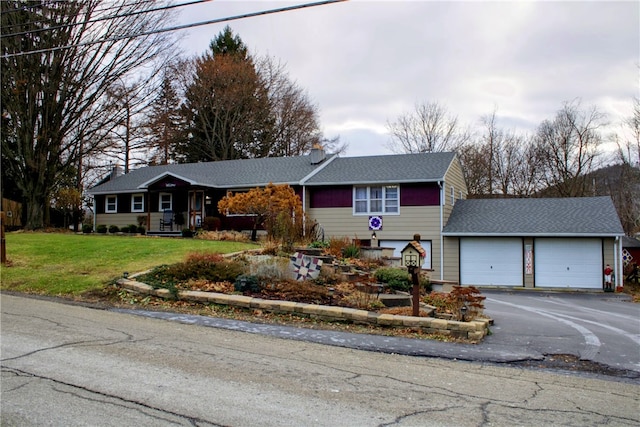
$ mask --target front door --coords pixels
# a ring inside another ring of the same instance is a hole
[[[189,191],[189,228],[193,230],[202,226],[202,222],[204,215],[204,191]]]

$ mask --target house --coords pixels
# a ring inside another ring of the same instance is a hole
[[[223,229],[251,229],[251,218],[222,215],[217,209],[218,201],[229,192],[245,191],[270,184],[289,184],[302,200],[305,213],[321,227],[325,237],[346,237],[359,240],[363,246],[392,247],[397,257],[417,233],[425,253],[422,266],[434,279],[459,282],[465,284],[530,287],[561,286],[594,288],[602,286],[602,270],[605,262],[620,268],[622,227],[609,198],[561,199],[512,199],[466,200],[467,190],[461,165],[455,153],[429,153],[351,157],[328,155],[316,147],[309,155],[284,158],[267,158],[156,166],[141,168],[93,187],[88,193],[94,198],[95,224],[124,226],[137,223],[139,217],[145,220],[148,232],[158,233],[166,212],[184,213],[187,227],[198,228],[206,217],[220,217]],[[588,253],[590,266],[584,273],[588,280],[567,278],[575,272],[581,273],[576,264],[566,264],[567,274],[547,274],[549,265],[544,257],[553,254],[552,259],[568,259],[575,251]]]
[[[448,264],[447,275],[467,285],[489,285],[513,287],[603,289],[603,271],[606,264],[614,266],[617,286],[621,284],[623,230],[614,206],[610,197],[586,197],[580,198],[479,199],[462,200],[457,203],[442,233],[445,237],[445,245],[455,246],[459,254],[459,267]]]

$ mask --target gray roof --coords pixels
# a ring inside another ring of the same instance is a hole
[[[318,164],[312,165],[309,156],[279,157],[182,164],[174,164],[141,168],[90,189],[89,194],[133,193],[143,190],[148,185],[168,175],[172,175],[197,185],[215,188],[249,188],[266,185],[270,183],[279,184],[332,185],[336,184],[426,182],[442,179],[454,158],[455,153],[422,153],[413,154],[339,158],[335,155],[327,155],[327,159]]]
[[[367,184],[390,183],[425,182],[442,180],[455,157],[455,153],[449,152],[442,153],[425,153],[338,158],[332,162],[305,181],[305,185]]]
[[[640,240],[636,238],[625,236],[623,238],[622,236],[622,241],[623,247],[628,248],[640,248]]]
[[[330,161],[332,157],[328,155],[326,160],[319,165],[312,165],[308,156],[299,156],[295,157],[277,157],[210,162],[151,166],[138,169],[91,189],[89,194],[104,194],[139,191],[149,184],[169,174],[191,182],[192,184],[215,188],[249,188],[266,185],[270,183],[279,184],[297,184],[304,178],[320,166]]]
[[[503,199],[479,199],[457,200],[447,225],[443,229],[444,236],[549,236],[622,236],[624,232],[611,198],[607,197]]]

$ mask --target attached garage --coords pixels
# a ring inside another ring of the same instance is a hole
[[[522,239],[518,238],[462,238],[460,242],[460,282],[467,285],[481,286],[485,285],[498,286],[523,286],[523,250]]]
[[[479,199],[457,200],[442,234],[445,238],[444,247],[459,247],[459,263],[452,262],[444,267],[446,280],[458,280],[461,285],[539,288],[586,289],[603,290],[603,272],[605,264],[610,264],[615,274],[615,285],[621,286],[622,258],[622,239],[624,232],[612,201],[610,197],[585,197],[581,198]]]
[[[534,277],[535,287],[578,288],[601,289],[603,285],[602,280],[603,262],[602,243],[601,239],[589,238],[540,238],[534,240],[535,275]]]

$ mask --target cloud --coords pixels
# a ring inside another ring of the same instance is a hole
[[[640,2],[510,2],[352,1],[234,21],[229,24],[255,54],[272,56],[284,62],[290,74],[319,106],[323,128],[327,136],[341,135],[343,141],[352,140],[348,153],[379,149],[388,138],[384,130],[386,122],[412,110],[416,103],[436,101],[443,104],[464,123],[477,127],[481,116],[498,109],[498,116],[521,131],[531,131],[544,119],[552,118],[563,102],[581,98],[585,105],[595,104],[617,122],[630,112],[631,98],[638,95],[638,81],[640,42]],[[179,19],[183,24],[299,3],[281,2],[246,2],[216,1],[186,9]],[[200,27],[192,30],[182,44],[188,54],[201,54],[225,24]]]

